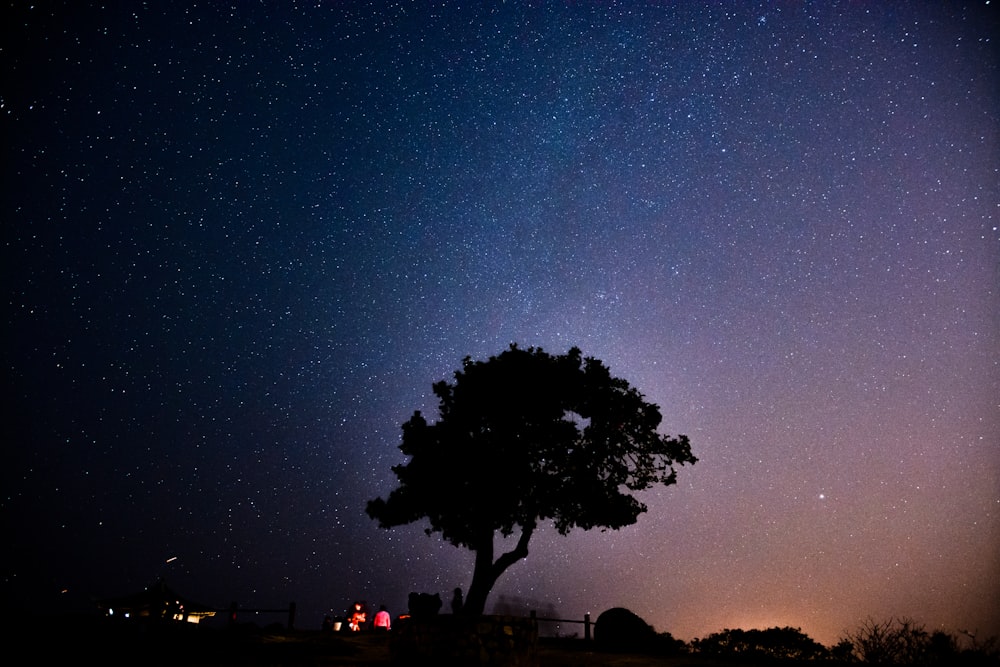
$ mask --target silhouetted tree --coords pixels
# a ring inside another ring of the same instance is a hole
[[[465,359],[452,384],[443,380],[432,387],[439,400],[440,419],[430,425],[418,410],[403,426],[401,450],[410,462],[392,467],[401,485],[384,498],[369,501],[366,512],[386,529],[428,518],[427,533],[440,532],[444,540],[475,552],[474,572],[463,610],[470,615],[482,615],[488,595],[501,573],[528,554],[528,543],[540,522],[551,520],[560,534],[567,534],[573,527],[615,529],[634,523],[647,508],[628,492],[676,483],[675,465],[696,463],[686,436],[668,437],[657,433],[662,413],[624,380],[613,377],[600,360],[584,358],[576,347],[564,355],[551,355],[538,348],[521,349],[515,345],[484,362]],[[497,532],[506,538],[520,532],[513,549],[494,558],[494,537]]]
[[[872,618],[867,618],[854,632],[845,637],[853,645],[855,657],[861,662],[874,665],[885,665],[902,664],[903,646],[904,642],[902,637],[903,627],[909,627],[910,622],[906,621],[899,628],[893,619],[878,621]]]
[[[694,641],[694,647],[700,654],[732,658],[762,658],[788,660],[822,660],[830,657],[830,651],[797,628],[785,627],[774,627],[765,630],[753,629],[748,630],[736,629],[732,630],[728,629]]]
[[[927,654],[926,663],[932,665],[939,665],[954,664],[958,662],[959,652],[958,644],[955,637],[943,631],[939,630],[934,632],[929,636],[926,653]]]
[[[989,636],[984,639],[980,637],[978,632],[971,632],[967,630],[959,631],[969,639],[970,647],[960,652],[963,656],[968,658],[968,664],[1000,666],[1000,638],[993,636]]]
[[[991,638],[982,643],[976,642],[974,636],[971,647],[961,649],[956,637],[940,630],[929,633],[923,626],[908,618],[893,619],[878,621],[869,618],[840,643],[851,647],[855,661],[870,665],[971,666],[1000,665],[1000,653],[996,649],[996,638]]]

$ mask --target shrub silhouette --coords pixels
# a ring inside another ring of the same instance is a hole
[[[696,649],[700,654],[732,658],[759,658],[805,660],[825,659],[830,657],[830,651],[797,628],[786,627],[782,628],[775,627],[763,630],[755,629],[746,630],[738,629],[727,629],[693,642]]]
[[[995,636],[981,641],[972,633],[965,633],[971,641],[971,646],[961,649],[955,637],[943,631],[928,632],[924,626],[909,618],[878,620],[869,617],[855,630],[842,639],[841,644],[849,648],[853,659],[858,662],[871,665],[907,665],[992,666],[1000,665],[1000,650]]]
[[[628,609],[618,607],[607,610],[599,615],[595,624],[594,633],[594,641],[598,647],[605,650],[620,651],[625,650],[646,651],[653,647],[656,637],[656,631],[640,617]]]

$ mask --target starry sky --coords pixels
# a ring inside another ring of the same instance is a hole
[[[577,345],[662,408],[664,434],[688,434],[699,463],[680,469],[677,485],[643,493],[649,509],[634,526],[610,532],[536,533],[529,556],[499,580],[491,601],[575,619],[621,605],[684,641],[729,628],[794,626],[828,646],[868,618],[910,617],[932,629],[1000,635],[1000,250],[997,3],[767,2],[405,2],[3,3],[8,35],[2,46],[4,369],[3,597],[34,609],[88,608],[93,598],[133,593],[163,576],[179,593],[216,606],[298,607],[299,628],[315,627],[359,598],[403,613],[409,591],[449,593],[471,581],[472,555],[424,534],[421,524],[383,531],[363,512],[366,501],[394,489],[401,424],[417,409],[436,416],[431,383],[450,378],[466,355],[483,360],[514,342],[560,354]]]

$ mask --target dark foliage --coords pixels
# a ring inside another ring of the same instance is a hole
[[[688,647],[686,643],[673,637],[669,632],[656,632],[653,627],[632,611],[624,608],[612,608],[599,615],[594,626],[594,645],[602,651],[637,653],[659,656],[676,656],[688,652]]]
[[[712,656],[751,659],[803,660],[817,660],[831,657],[830,651],[797,628],[785,627],[781,628],[775,627],[763,630],[726,629],[693,642],[694,649],[700,654]]]
[[[850,647],[852,657],[858,662],[869,665],[906,666],[914,665],[941,666],[947,665],[983,667],[1000,667],[1000,649],[995,637],[980,642],[974,634],[966,633],[971,644],[963,649],[955,637],[943,631],[928,632],[922,625],[909,618],[891,619],[880,621],[869,618],[841,642]]]
[[[411,616],[418,619],[422,619],[434,616],[438,614],[442,606],[442,601],[439,593],[434,594],[411,592],[408,597],[408,611]]]
[[[418,410],[404,425],[401,449],[410,462],[392,467],[401,485],[386,497],[369,501],[366,512],[386,528],[428,519],[427,533],[439,532],[450,543],[472,550],[476,555],[473,580],[465,600],[464,612],[474,615],[482,614],[489,593],[499,576],[511,565],[527,555],[530,538],[540,522],[551,521],[562,535],[576,527],[614,529],[633,524],[646,507],[629,493],[659,484],[670,485],[676,482],[675,465],[696,463],[686,436],[673,438],[658,434],[661,412],[624,380],[613,377],[600,360],[584,358],[576,347],[564,355],[551,355],[540,349],[512,347],[484,362],[466,358],[453,383],[443,381],[432,385],[439,402],[440,420],[429,424]],[[519,533],[515,548],[494,559],[494,537],[497,532],[506,537]]]
[[[603,650],[615,650],[645,651],[650,649],[656,639],[656,631],[640,617],[628,609],[618,607],[610,609],[600,614],[596,621],[594,629],[594,640],[596,645]]]

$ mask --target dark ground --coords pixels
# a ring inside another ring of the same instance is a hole
[[[20,662],[5,660],[5,664],[74,664],[95,662],[105,667],[143,666],[158,667],[317,667],[390,665],[388,635],[373,632],[337,633],[314,631],[289,631],[276,627],[262,629],[252,626],[220,629],[184,624],[171,624],[159,627],[136,623],[114,624],[103,618],[36,619],[29,622],[7,622],[4,628],[6,656],[23,654]],[[705,659],[695,655],[667,657],[627,653],[604,653],[580,639],[543,639],[539,643],[539,667],[713,667],[718,666],[739,667],[740,663]],[[15,651],[13,647],[31,647],[23,651]]]

